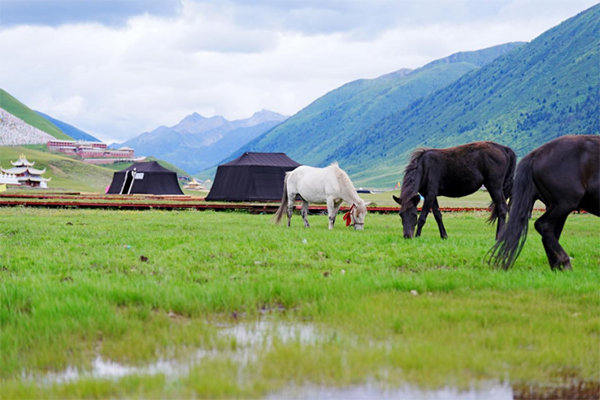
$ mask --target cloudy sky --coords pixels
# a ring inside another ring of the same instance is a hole
[[[229,0],[0,0],[0,86],[29,106],[73,125],[107,141],[122,141],[162,125],[172,126],[194,110],[205,116],[222,115],[229,119],[245,118],[264,108],[290,116],[329,91],[355,79],[372,78],[403,68],[415,68],[458,51],[475,50],[512,41],[529,41],[553,26],[596,4],[595,0]]]

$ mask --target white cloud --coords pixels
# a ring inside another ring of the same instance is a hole
[[[175,17],[139,16],[131,18],[124,27],[113,27],[92,23],[54,26],[15,26],[0,30],[1,61],[0,66],[0,86],[33,108],[70,123],[103,139],[121,141],[161,125],[174,125],[186,115],[196,111],[207,116],[219,114],[231,119],[244,118],[263,108],[291,115],[323,94],[354,79],[375,77],[404,67],[413,68],[455,52],[478,49],[512,41],[528,41],[595,2],[582,0],[578,2],[549,2],[540,14],[533,11],[540,7],[540,1],[491,1],[490,10],[474,11],[469,1],[433,2],[427,6],[453,10],[454,18],[429,16],[421,24],[402,22],[410,19],[410,11],[420,19],[427,9],[419,3],[397,2],[376,2],[371,15],[367,3],[327,2],[329,8],[313,10],[298,3],[287,9],[279,3],[263,2],[252,11],[246,3],[199,3],[185,1],[181,13]],[[397,16],[383,16],[388,5],[390,14],[404,10]],[[356,14],[364,13],[364,23],[357,22]],[[381,15],[381,26],[375,29],[377,15]],[[294,17],[299,21],[296,25],[289,23]],[[313,26],[308,24],[314,10]],[[482,15],[471,20],[468,15]],[[251,21],[246,18],[253,15],[258,17]]]

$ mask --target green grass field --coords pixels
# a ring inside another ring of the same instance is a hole
[[[571,215],[560,242],[573,258],[573,273],[551,273],[538,234],[531,228],[528,242],[514,268],[507,272],[491,268],[482,260],[493,243],[494,228],[485,224],[487,213],[457,213],[444,215],[450,239],[440,241],[434,221],[429,221],[420,239],[404,240],[398,215],[368,215],[362,233],[339,225],[328,232],[326,216],[309,216],[311,229],[303,229],[300,216],[294,216],[291,229],[271,224],[269,215],[183,211],[166,212],[101,211],[0,208],[0,398],[256,398],[292,386],[349,387],[369,382],[389,388],[408,384],[423,388],[453,387],[464,388],[489,382],[531,385],[565,385],[574,382],[597,382],[600,377],[600,297],[598,287],[600,279],[600,219],[589,215]],[[120,373],[106,376],[106,365]]]

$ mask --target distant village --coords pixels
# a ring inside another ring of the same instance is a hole
[[[81,157],[81,161],[92,164],[111,164],[119,162],[128,162],[141,161],[145,157],[135,158],[134,149],[128,147],[124,147],[114,150],[108,148],[107,144],[99,142],[56,140],[51,140],[46,143],[48,150]]]

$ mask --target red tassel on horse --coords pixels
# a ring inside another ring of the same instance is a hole
[[[349,211],[344,214],[343,218],[346,223],[346,225],[347,227],[351,225],[352,221],[352,214],[351,216],[352,211],[354,208],[354,203],[349,210]]]

